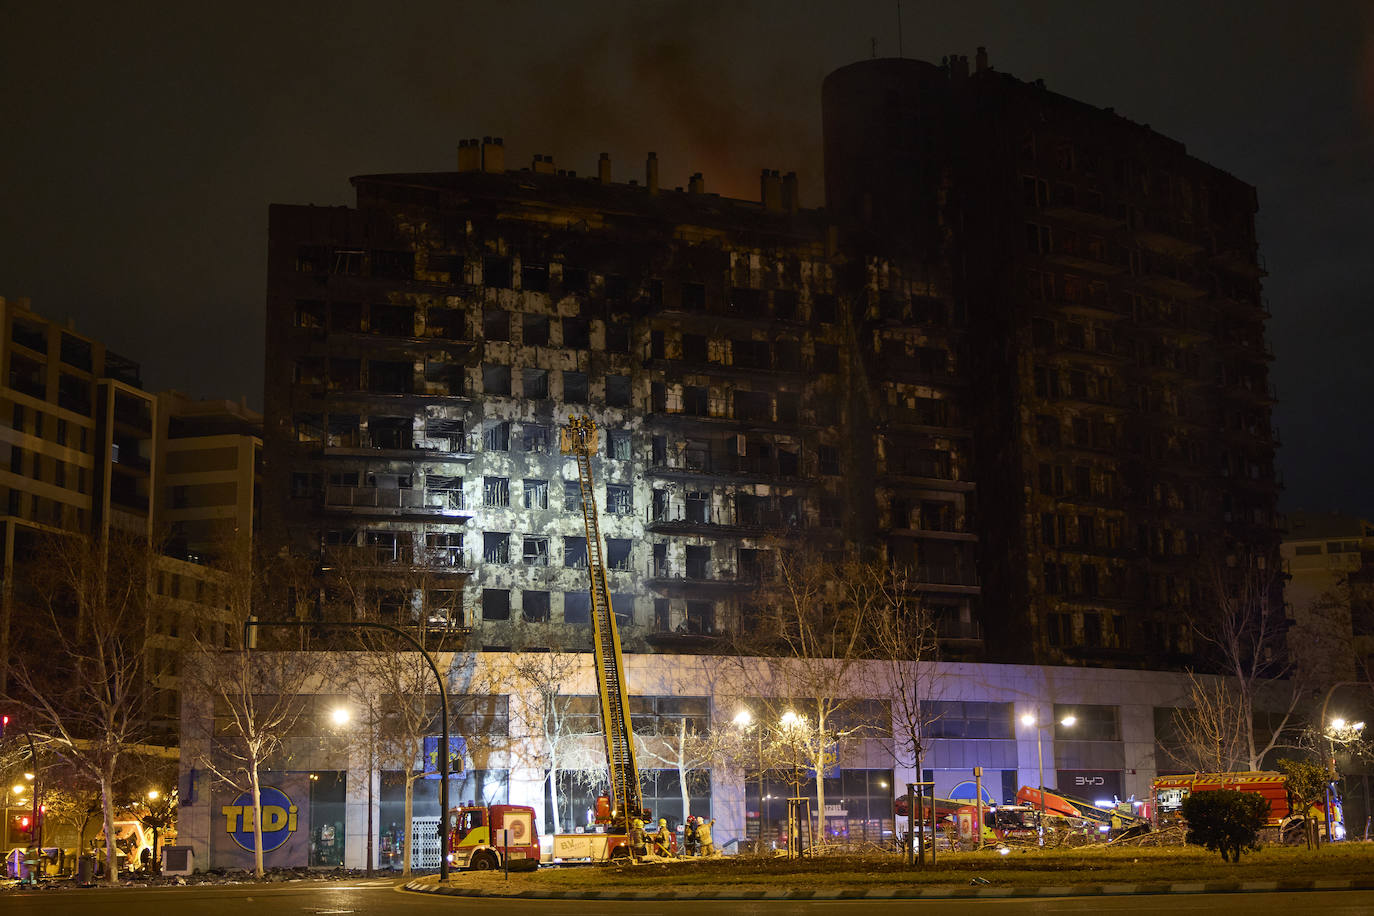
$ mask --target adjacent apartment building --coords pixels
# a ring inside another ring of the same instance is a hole
[[[824,83],[825,210],[802,207],[797,176],[764,169],[757,201],[722,199],[695,173],[682,188],[663,185],[652,152],[632,180],[616,180],[609,156],[581,177],[545,155],[509,169],[500,137],[461,142],[454,172],[357,176],[355,207],[273,206],[270,217],[265,448],[266,529],[277,542],[379,575],[425,570],[425,589],[377,588],[378,613],[471,629],[484,647],[578,646],[587,640],[586,558],[574,467],[557,452],[557,429],[572,414],[589,414],[606,433],[595,469],[615,606],[630,648],[661,652],[713,652],[749,618],[751,596],[780,544],[801,540],[821,550],[873,549],[910,568],[939,623],[945,657],[1007,662],[1176,667],[1193,659],[1189,621],[1206,600],[1209,564],[1240,547],[1266,555],[1276,550],[1274,449],[1253,189],[1142,125],[992,70],[981,51],[974,69],[960,56],[938,66],[911,60],[871,60],[835,71]]]
[[[76,532],[96,538],[115,532],[148,540],[159,548],[151,581],[157,610],[148,621],[149,662],[163,689],[154,713],[159,729],[175,730],[180,654],[192,638],[206,638],[219,645],[243,611],[228,608],[218,595],[222,574],[205,564],[227,549],[239,550],[246,559],[256,525],[256,481],[261,460],[260,416],[239,404],[194,400],[173,391],[157,395],[143,388],[140,365],[70,327],[37,314],[26,299],[0,299],[4,311],[0,349],[5,383],[0,392],[0,446],[9,458],[0,465],[6,496],[0,522],[3,550],[3,590],[0,594],[0,691],[7,685],[16,574],[26,563],[41,562],[42,539],[47,533]]]

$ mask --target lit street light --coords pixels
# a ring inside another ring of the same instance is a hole
[[[1331,785],[1339,778],[1336,769],[1336,744],[1347,745],[1359,740],[1366,723],[1362,721],[1350,723],[1341,717],[1333,718],[1325,732],[1329,744],[1328,771],[1328,780],[1326,785],[1324,810],[1327,842],[1333,839],[1332,809],[1334,800],[1331,791]]]
[[[337,707],[331,711],[331,719],[334,725],[341,726],[348,724],[351,718],[351,713],[349,709],[345,707]]]
[[[762,722],[755,723],[752,715],[747,708],[742,708],[733,719],[734,724],[747,734],[751,727],[756,728],[757,750],[757,775],[759,798],[758,833],[757,842],[761,845],[763,840],[764,806],[765,799],[764,790],[762,733]],[[756,852],[760,852],[762,848],[756,848]]]
[[[1038,775],[1040,808],[1039,815],[1039,826],[1040,842],[1043,846],[1044,838],[1043,822],[1045,814],[1045,793],[1043,763],[1043,731],[1053,723],[1042,723],[1034,713],[1026,713],[1021,716],[1021,723],[1027,727],[1032,727],[1036,728],[1037,744]],[[1076,722],[1076,716],[1069,714],[1059,720],[1059,724],[1065,727],[1072,727]]]

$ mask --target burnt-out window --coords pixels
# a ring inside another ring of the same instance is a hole
[[[548,381],[549,371],[545,369],[536,369],[526,368],[521,370],[523,389],[523,396],[528,399],[545,399],[549,397],[549,388]]]
[[[612,274],[605,277],[604,290],[606,298],[616,302],[624,302],[629,296],[629,285],[627,280],[624,276]]]
[[[524,479],[522,489],[522,504],[525,509],[548,509],[548,497],[549,481],[541,479]]]
[[[524,590],[522,594],[522,619],[526,622],[548,622],[550,615],[550,591],[540,591]]]
[[[705,285],[698,283],[684,283],[681,288],[681,301],[683,310],[704,310],[706,303],[706,296]]]
[[[379,361],[373,360],[368,363],[368,390],[375,393],[388,393],[392,394],[409,393],[413,390],[414,369],[412,363],[399,361]]]
[[[564,536],[563,542],[564,568],[587,568],[587,543],[585,537],[578,537]]]
[[[485,309],[483,313],[483,335],[486,340],[493,341],[508,341],[510,337],[510,313],[499,309]]]
[[[694,334],[682,334],[682,358],[688,362],[705,363],[708,358],[708,341],[704,335]],[[764,346],[766,352],[766,342]]]
[[[585,404],[588,400],[588,377],[585,372],[563,371],[564,402],[572,404]]]
[[[832,294],[821,294],[813,298],[811,307],[813,320],[818,323],[833,324],[837,322],[838,308],[837,298]]]
[[[430,308],[426,314],[426,325],[430,336],[453,340],[462,340],[467,338],[466,314],[461,309],[437,308]]]
[[[549,538],[542,536],[527,536],[523,538],[522,557],[523,565],[537,567],[547,567],[549,563]]]
[[[562,322],[563,328],[563,347],[570,349],[588,349],[590,345],[590,323],[587,319],[578,317],[565,317]]]
[[[774,316],[781,320],[796,320],[798,312],[798,298],[795,290],[775,290],[773,296]]]
[[[729,301],[729,311],[735,313],[747,316],[761,316],[764,310],[763,305],[763,295],[760,290],[736,287],[730,290]]]
[[[549,272],[547,264],[538,262],[522,261],[521,270],[521,288],[526,291],[541,292],[547,292],[549,287]]]
[[[630,460],[632,456],[631,451],[632,440],[630,431],[607,431],[605,439],[607,457],[616,460]]]
[[[564,623],[581,624],[589,623],[591,618],[591,601],[589,592],[585,591],[565,592],[564,599]],[[594,696],[587,698],[594,701]]]
[[[631,555],[632,539],[606,538],[606,560],[608,568],[616,570],[631,570]]]
[[[449,282],[454,285],[462,283],[464,278],[465,263],[463,256],[455,254],[430,253],[427,260],[427,268],[430,272],[447,273],[449,277]]]
[[[509,366],[499,365],[483,365],[482,371],[484,393],[498,395],[511,395],[511,372]]]
[[[625,407],[631,406],[631,376],[613,374],[606,376],[606,402],[608,406]]]
[[[385,336],[398,337],[413,337],[415,328],[414,308],[409,306],[398,306],[378,304],[371,307],[369,326],[372,333]]]
[[[309,300],[296,300],[295,327],[318,329],[326,328],[326,306],[324,302]],[[70,362],[65,355],[66,336],[64,334],[64,362]],[[89,366],[82,366],[86,368],[89,372]]]
[[[483,620],[497,620],[501,621],[508,620],[510,616],[510,591],[506,589],[498,589],[484,588],[482,596]]]
[[[357,333],[363,331],[363,309],[361,303],[345,302],[337,302],[330,305],[330,330],[337,333]]]
[[[617,515],[631,515],[634,511],[633,488],[629,485],[608,484],[606,488],[606,510],[608,514]]]
[[[505,564],[510,563],[510,552],[509,548],[510,534],[503,532],[483,532],[483,562]]]
[[[510,496],[509,479],[505,477],[485,476],[483,483],[483,506],[488,507],[510,507]]]
[[[371,252],[371,275],[375,278],[401,280],[414,279],[414,253],[409,251],[375,250]]]
[[[483,258],[483,285],[490,288],[510,288],[512,284],[512,268],[510,258],[490,255]]]
[[[839,372],[840,366],[839,350],[837,346],[817,343],[815,347],[815,355],[814,368],[818,373],[827,374],[834,374]]]
[[[561,291],[565,294],[586,294],[589,290],[589,275],[587,270],[583,268],[564,266],[562,273]]]
[[[484,450],[493,451],[510,451],[511,425],[510,421],[497,421],[486,426],[482,431],[483,446]]]
[[[607,352],[616,353],[630,353],[630,319],[626,316],[613,316],[606,322],[605,339],[605,348]]]
[[[682,411],[688,415],[699,416],[710,416],[708,388],[699,386],[683,386]]]
[[[522,318],[522,334],[523,344],[527,346],[547,346],[549,342],[549,335],[550,321],[549,316],[540,314],[524,314]]]

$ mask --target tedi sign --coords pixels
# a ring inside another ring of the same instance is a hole
[[[262,818],[262,848],[264,852],[270,852],[285,844],[298,829],[298,808],[286,793],[276,787],[264,786],[260,788],[260,807]],[[223,818],[224,830],[243,850],[252,851],[256,846],[254,834],[255,814],[251,792],[242,792],[231,804],[222,806],[220,812]]]

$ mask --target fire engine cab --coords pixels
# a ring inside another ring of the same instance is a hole
[[[449,813],[450,856],[453,866],[475,870],[497,869],[507,865],[513,870],[537,868],[540,860],[540,846],[534,809],[527,806],[498,804],[489,806],[467,806],[451,809]]]

